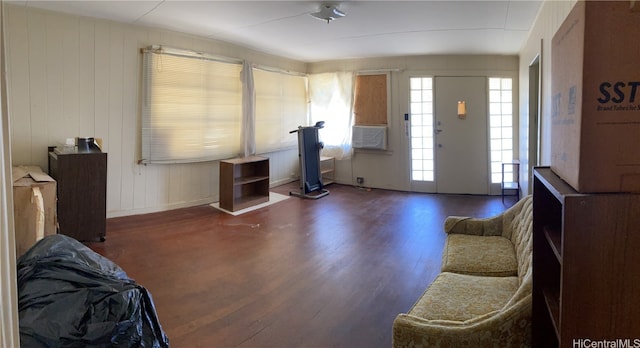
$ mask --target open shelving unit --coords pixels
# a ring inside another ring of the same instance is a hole
[[[220,180],[219,184],[220,200],[220,208],[230,211],[236,211],[269,201],[269,159],[257,156],[249,156],[251,157],[238,158],[220,161]]]
[[[547,167],[534,169],[533,196],[533,299],[532,338],[534,347],[573,347],[574,342],[581,339],[602,340],[614,340],[640,337],[640,326],[632,318],[640,317],[640,230],[640,195],[627,193],[586,194],[578,193]]]
[[[504,204],[504,197],[510,192],[512,196],[516,196],[516,201],[520,201],[520,190],[519,175],[520,161],[515,160],[507,163],[502,163],[501,184],[501,191],[502,201]]]
[[[335,182],[335,158],[331,157],[321,156],[320,159],[320,167],[323,185],[328,185]]]

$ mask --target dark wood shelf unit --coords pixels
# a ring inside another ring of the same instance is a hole
[[[269,159],[264,157],[254,156],[225,160],[220,161],[220,180],[219,184],[220,200],[220,207],[229,211],[235,211],[250,207],[265,202],[269,201]]]
[[[549,227],[543,226],[543,231],[544,235],[558,262],[560,264],[562,263],[561,248],[561,242],[562,236],[560,231]]]
[[[106,236],[106,197],[107,175],[107,153],[101,152],[86,152],[64,151],[57,148],[50,147],[48,156],[49,164],[49,175],[57,181],[57,214],[59,229],[59,233],[67,235],[81,241],[104,241]]]
[[[243,177],[235,178],[234,183],[234,185],[238,186],[239,185],[244,185],[263,181],[269,177],[267,176],[251,176],[249,177]]]
[[[560,314],[559,293],[558,289],[550,289],[546,288],[548,289],[543,289],[543,294],[546,306],[547,309],[550,315],[551,324],[555,332],[556,337],[559,337],[559,333],[558,331]]]
[[[623,193],[589,194],[578,193],[557,176],[547,166],[534,169],[533,193],[534,197],[533,237],[533,302],[532,335],[534,347],[571,347],[578,339],[611,340],[640,337],[640,324],[634,319],[640,316],[640,252],[640,194]]]

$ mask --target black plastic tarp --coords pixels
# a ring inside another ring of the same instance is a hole
[[[73,238],[62,235],[52,235],[41,240],[20,257],[17,262],[19,322],[21,347],[169,347],[169,342],[159,323],[150,293],[143,287],[135,283],[118,265],[96,253]]]

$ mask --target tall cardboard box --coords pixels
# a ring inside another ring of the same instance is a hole
[[[612,192],[640,192],[640,2],[620,1],[578,1],[552,39],[551,53],[552,93],[552,117],[551,138],[552,148],[551,169],[575,189],[583,193]]]
[[[16,251],[16,257],[20,257],[34,244],[45,236],[57,233],[56,202],[56,181],[46,174],[37,166],[17,166],[12,169],[13,183],[14,216]]]

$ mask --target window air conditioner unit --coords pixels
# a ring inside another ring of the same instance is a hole
[[[366,149],[385,150],[387,149],[387,127],[383,125],[379,126],[365,126],[355,125],[352,129],[352,148]]]

